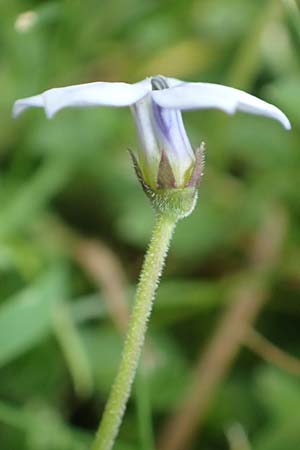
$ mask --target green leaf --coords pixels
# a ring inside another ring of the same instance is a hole
[[[41,277],[34,285],[27,288],[6,301],[0,308],[0,366],[3,366],[29,349],[44,337],[51,330],[52,312],[54,304],[61,300],[64,294],[64,277],[60,267],[58,270],[54,270]]]
[[[260,374],[258,381],[259,393],[260,397],[266,405],[270,415],[270,419],[267,425],[258,436],[254,446],[254,450],[294,450],[300,448],[300,435],[299,431],[300,415],[299,403],[300,401],[300,388],[299,381],[290,376],[273,369],[269,369]]]

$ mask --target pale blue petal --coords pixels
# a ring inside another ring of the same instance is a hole
[[[41,94],[36,96],[22,99],[16,101],[13,108],[13,116],[15,117],[19,115],[28,108],[35,107],[44,107],[47,115],[50,118],[57,112],[62,109],[68,107],[108,106],[118,107],[129,106],[135,103],[146,95],[151,89],[151,81],[147,79],[134,84],[130,84],[119,82],[97,82],[52,89],[48,90]]]
[[[185,83],[163,90],[153,91],[151,94],[156,103],[165,108],[178,109],[182,110],[205,109],[214,108],[222,110],[229,114],[233,114],[237,111],[241,111],[253,114],[266,116],[274,119],[280,122],[286,129],[290,129],[291,125],[288,119],[285,115],[279,108],[243,91],[237,89],[216,84],[204,83]]]

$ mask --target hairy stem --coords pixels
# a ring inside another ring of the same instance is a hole
[[[95,450],[110,450],[113,445],[121,423],[134,379],[146,333],[148,319],[151,313],[155,292],[160,278],[174,228],[176,224],[176,220],[173,216],[162,213],[157,215],[152,237],[145,259],[138,286],[134,305],[125,341],[124,348],[118,372],[107,403],[92,449]]]

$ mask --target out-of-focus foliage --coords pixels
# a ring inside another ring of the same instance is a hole
[[[300,11],[295,0],[163,0],[58,1],[12,0],[0,3],[0,381],[0,450],[76,450],[87,449],[97,425],[119,361],[122,341],[107,308],[106,291],[89,276],[74,253],[69,239],[62,239],[59,227],[67,225],[68,233],[100,240],[110,247],[122,263],[129,285],[127,296],[130,302],[153,221],[152,210],[134,175],[126,149],[138,146],[129,109],[64,110],[49,122],[39,110],[29,111],[17,121],[11,120],[11,105],[16,98],[33,95],[51,87],[99,80],[132,82],[147,76],[160,73],[189,80],[217,82],[244,89],[278,105],[291,119],[293,130],[288,133],[271,120],[239,114],[233,117],[214,111],[186,113],[185,121],[194,147],[205,139],[208,148],[205,175],[201,187],[199,204],[191,217],[179,224],[153,314],[145,353],[143,386],[133,394],[115,450],[144,450],[143,429],[151,426],[146,412],[150,407],[155,437],[159,435],[167,418],[185,395],[200,351],[212,336],[240,273],[248,271],[248,257],[254,237],[270,211],[280,208],[287,224],[286,236],[270,282],[270,297],[256,325],[260,332],[289,353],[299,356],[300,338],[300,132]],[[230,448],[224,430],[236,422],[242,425],[254,450],[295,450],[300,448],[300,377],[288,374],[242,348],[238,358],[213,399],[201,436],[194,435],[193,450],[221,450]]]

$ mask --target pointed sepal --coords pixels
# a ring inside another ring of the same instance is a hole
[[[157,182],[157,188],[168,188],[173,189],[171,188],[176,188],[176,182],[173,171],[167,156],[165,150],[162,150],[161,158],[158,171]]]
[[[202,142],[200,146],[195,151],[195,162],[193,170],[190,178],[187,184],[185,185],[188,187],[199,187],[200,182],[202,177],[204,173],[205,161],[205,151],[206,147],[204,142]]]

